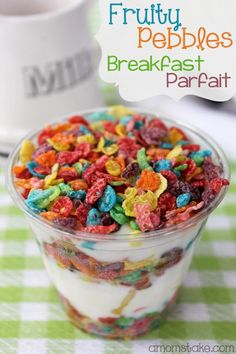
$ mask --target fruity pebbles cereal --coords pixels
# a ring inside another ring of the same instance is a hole
[[[159,326],[161,314],[175,302],[178,290],[187,272],[201,230],[209,214],[223,198],[228,181],[227,164],[221,151],[209,138],[177,123],[162,119],[150,114],[137,113],[128,108],[119,106],[83,115],[75,115],[59,123],[48,126],[22,144],[13,154],[11,168],[11,192],[16,201],[26,213],[38,241],[45,265],[71,321],[82,330],[109,338],[132,338]]]

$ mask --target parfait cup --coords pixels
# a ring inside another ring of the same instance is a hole
[[[187,273],[202,230],[210,214],[219,204],[223,200],[227,187],[223,188],[214,201],[195,215],[182,223],[155,231],[144,233],[137,233],[124,226],[117,233],[106,235],[89,234],[66,229],[55,225],[35,214],[25,205],[24,201],[15,186],[12,168],[18,162],[21,143],[19,143],[10,156],[7,174],[7,182],[10,193],[15,202],[25,214],[32,229],[40,249],[45,266],[52,281],[59,294],[69,318],[74,325],[87,332],[108,338],[133,338],[159,326],[162,315],[176,300],[178,291]],[[213,161],[222,168],[224,178],[229,178],[229,168],[224,153],[210,137],[197,129],[169,119],[162,118],[167,126],[174,125],[184,130],[193,141],[204,148],[212,151]],[[40,130],[25,137],[34,141]],[[92,112],[79,112],[85,117]]]

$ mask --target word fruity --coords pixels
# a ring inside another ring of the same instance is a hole
[[[118,3],[110,3],[109,20],[109,24],[112,25],[114,24],[114,18],[119,17],[124,25],[128,25],[130,23],[135,19],[138,24],[144,24],[151,25],[158,24],[160,25],[169,24],[174,26],[174,30],[177,31],[181,27],[180,18],[180,9],[173,9],[169,8],[165,12],[160,3],[156,4],[152,4],[147,8],[131,8],[123,7],[123,3],[122,2]]]
[[[185,88],[196,87],[200,88],[204,86],[208,86],[210,88],[220,88],[224,87],[227,88],[229,83],[229,81],[231,78],[226,72],[223,76],[223,74],[219,74],[217,78],[217,76],[209,76],[205,73],[202,73],[197,76],[184,76],[178,77],[178,75],[174,73],[167,73],[166,76],[166,84],[167,88],[171,87],[176,86],[180,88]]]

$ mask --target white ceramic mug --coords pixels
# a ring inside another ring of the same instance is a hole
[[[93,47],[93,41],[90,35],[87,12],[90,1],[83,0],[0,0],[0,145],[12,144],[29,130],[45,123],[54,118],[79,109],[90,108],[97,106],[101,106],[102,102],[97,78],[95,57]]]

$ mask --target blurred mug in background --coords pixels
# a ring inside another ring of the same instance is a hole
[[[82,0],[0,0],[0,131],[0,147],[9,148],[30,129],[36,128],[52,119],[65,115],[71,112],[103,105],[97,74],[98,59],[94,50],[94,44],[89,30],[88,13],[90,1]]]

